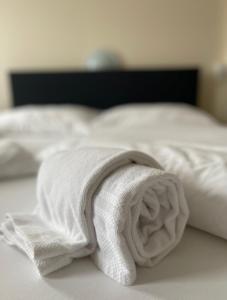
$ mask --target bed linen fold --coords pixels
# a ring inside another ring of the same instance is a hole
[[[62,151],[52,156],[43,163],[38,176],[37,193],[37,206],[32,214],[8,214],[1,226],[1,236],[7,242],[23,250],[33,262],[41,275],[45,275],[71,263],[74,258],[91,255],[95,263],[104,273],[120,283],[126,285],[132,284],[136,279],[136,265],[151,267],[167,255],[178,243],[182,236],[189,213],[182,185],[176,176],[165,172],[159,164],[152,157],[137,151],[131,151],[115,148],[93,147],[84,147],[84,148]]]
[[[177,143],[169,144],[161,143],[151,147],[145,147],[147,149],[146,153],[154,154],[152,155],[161,162],[165,169],[177,175],[181,180],[184,186],[184,189],[190,212],[190,216],[188,224],[199,229],[222,238],[227,239],[227,147],[210,146],[195,144],[193,145]]]
[[[18,143],[7,139],[2,139],[0,142],[0,180],[18,177],[28,176],[35,175],[38,171],[39,167],[39,163],[32,153],[31,153],[24,147]]]

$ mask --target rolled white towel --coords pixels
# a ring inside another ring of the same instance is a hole
[[[45,275],[70,263],[75,258],[91,255],[99,268],[106,274],[120,283],[126,285],[132,284],[136,278],[136,264],[142,266],[152,266],[158,262],[172,250],[181,239],[189,215],[182,185],[175,175],[166,173],[154,159],[140,152],[109,148],[94,148],[90,147],[63,151],[51,157],[43,163],[39,173],[37,190],[38,204],[33,214],[8,214],[1,227],[1,232],[5,241],[22,249],[35,264],[40,274]]]

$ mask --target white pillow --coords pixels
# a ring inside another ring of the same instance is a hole
[[[37,133],[41,134],[48,133],[87,133],[90,121],[96,116],[97,110],[90,108],[78,105],[47,105],[41,106],[33,105],[29,105],[1,112],[0,115],[0,133]]]
[[[99,115],[99,117],[94,120],[93,125],[94,128],[114,128],[119,127],[123,128],[138,127],[145,127],[155,125],[160,126],[164,125],[165,126],[175,125],[186,126],[208,126],[213,125],[213,126],[218,124],[212,116],[198,108],[185,104],[170,104],[164,103],[162,104],[129,104],[118,106],[112,108],[107,110]]]

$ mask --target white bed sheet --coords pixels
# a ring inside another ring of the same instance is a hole
[[[130,287],[124,287],[111,280],[95,267],[89,258],[76,260],[71,265],[56,272],[46,278],[40,278],[36,273],[31,263],[27,257],[14,248],[8,246],[4,243],[0,243],[0,264],[1,268],[0,277],[0,299],[9,300],[41,299],[45,300],[50,299],[60,300],[77,299],[128,299],[132,300],[136,299],[156,299],[180,300],[187,299],[193,300],[210,299],[223,300],[227,299],[227,241],[221,239],[194,229],[188,228],[180,245],[162,262],[153,268],[149,269],[144,268],[138,269],[138,279],[135,285]],[[2,221],[4,214],[9,211],[27,211],[33,209],[35,202],[35,178],[28,178],[0,182],[0,221]]]

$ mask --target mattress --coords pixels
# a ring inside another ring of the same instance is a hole
[[[158,265],[150,269],[146,268],[139,268],[137,280],[135,286],[124,287],[111,280],[95,267],[89,258],[77,259],[70,265],[44,278],[40,278],[35,271],[33,266],[26,256],[14,248],[8,246],[4,243],[0,243],[0,264],[1,268],[0,277],[0,287],[1,299],[7,300],[42,299],[53,299],[57,300],[78,299],[128,299],[132,300],[137,299],[172,299],[176,300],[191,299],[208,299],[225,300],[227,297],[227,286],[226,282],[227,276],[227,241],[221,239],[200,231],[188,227],[179,246]],[[23,211],[30,211],[35,203],[35,185],[36,181],[35,177],[28,177],[30,178],[10,180],[0,182],[0,221],[2,221],[3,217],[6,212]]]

